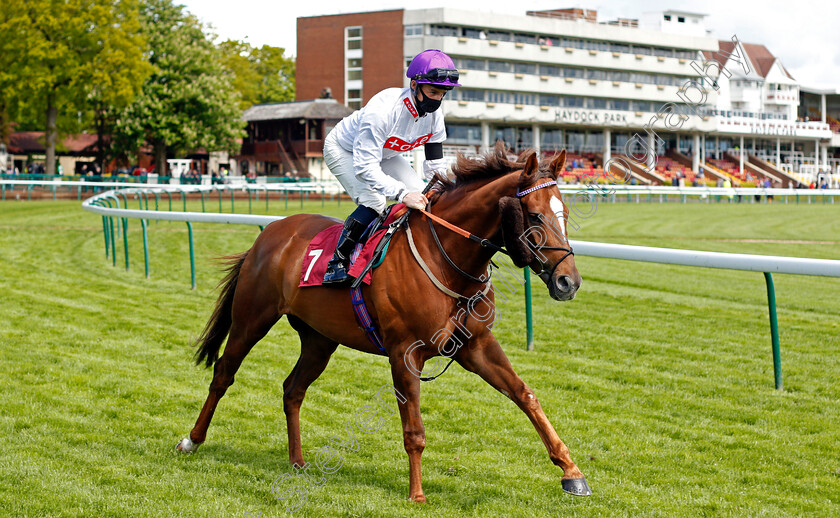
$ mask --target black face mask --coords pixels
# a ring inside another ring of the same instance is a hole
[[[420,116],[436,111],[440,106],[442,101],[429,98],[429,97],[423,94],[424,98],[422,101],[417,98],[417,92],[420,88],[419,85],[415,91],[414,99]]]

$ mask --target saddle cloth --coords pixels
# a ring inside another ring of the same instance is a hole
[[[332,257],[343,227],[341,223],[326,228],[317,234],[312,240],[307,248],[302,265],[299,287],[321,286],[329,261]],[[388,225],[396,219],[394,215],[405,205],[400,203],[392,206],[384,222],[372,234],[366,242],[358,244],[351,258],[352,262],[348,273],[354,277],[358,276],[373,257],[376,246],[386,233]],[[363,283],[371,284],[373,268],[364,276]]]

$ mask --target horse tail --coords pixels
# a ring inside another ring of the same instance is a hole
[[[230,330],[232,322],[232,309],[233,301],[241,268],[249,252],[247,249],[244,253],[219,258],[221,264],[227,266],[225,276],[220,282],[218,286],[221,290],[213,312],[202,333],[194,344],[197,349],[195,356],[196,366],[204,362],[206,367],[212,366],[218,358],[219,351]]]

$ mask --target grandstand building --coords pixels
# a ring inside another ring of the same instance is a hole
[[[448,152],[475,153],[502,139],[513,152],[529,147],[548,153],[565,147],[570,153],[567,181],[601,169],[611,158],[628,158],[636,183],[651,184],[771,181],[773,185],[788,186],[830,169],[839,174],[840,130],[837,93],[803,88],[765,46],[710,37],[703,14],[673,10],[646,14],[639,19],[599,20],[596,11],[584,9],[533,11],[517,16],[443,8],[395,10],[298,18],[296,90],[298,99],[314,98],[327,87],[338,101],[357,109],[383,88],[409,85],[403,71],[412,57],[425,48],[438,48],[452,56],[461,73],[462,88],[454,89],[445,99]],[[656,148],[656,158],[644,150]]]

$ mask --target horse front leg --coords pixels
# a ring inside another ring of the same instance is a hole
[[[552,462],[563,469],[564,474],[561,480],[563,490],[574,495],[585,496],[591,495],[591,491],[583,475],[571,458],[569,450],[558,435],[542,409],[540,404],[532,390],[516,373],[495,337],[489,332],[473,339],[468,346],[460,349],[455,359],[466,369],[477,374],[488,383],[513,401],[530,419],[546,447]]]
[[[403,430],[404,446],[409,458],[409,474],[410,478],[409,491],[409,499],[421,503],[426,503],[426,499],[422,489],[421,474],[421,456],[425,446],[425,431],[420,411],[419,399],[420,395],[420,378],[412,373],[405,364],[406,360],[403,354],[392,354],[390,358],[393,382],[396,389],[405,398],[405,402],[398,404]],[[422,370],[424,362],[420,355],[409,353],[411,360],[418,371]]]

